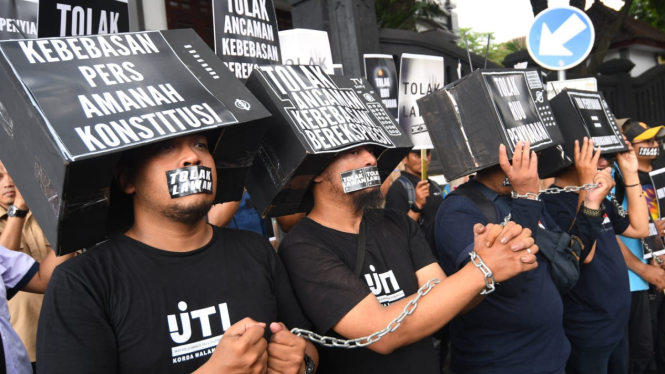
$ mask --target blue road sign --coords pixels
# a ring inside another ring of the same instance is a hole
[[[584,61],[589,54],[593,46],[595,38],[595,32],[592,22],[584,12],[577,8],[567,6],[548,9],[540,13],[535,19],[526,38],[527,48],[530,55],[540,66],[552,70],[565,70],[573,67]]]

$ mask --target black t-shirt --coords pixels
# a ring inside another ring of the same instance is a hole
[[[421,212],[419,224],[424,231],[434,219],[443,200],[442,194],[443,190],[435,181],[428,179],[430,196],[426,199],[426,203]],[[386,197],[386,208],[399,210],[403,212],[408,213],[410,209],[409,198],[408,193],[401,181],[395,181],[391,186]],[[419,177],[407,172],[402,172],[401,175],[407,179],[413,185],[414,191],[421,179]]]
[[[575,287],[568,293],[562,296],[564,307],[564,329],[573,347],[597,347],[611,345],[621,340],[625,334],[625,327],[628,322],[631,304],[627,267],[617,240],[616,235],[624,232],[630,225],[628,218],[621,217],[611,202],[607,199],[603,201],[605,212],[601,230],[596,242],[595,254],[591,262],[580,266],[580,277]],[[547,210],[560,227],[570,227],[576,215],[578,195],[571,192],[554,195],[541,195]]]
[[[358,235],[327,228],[308,218],[304,219],[292,229],[281,245],[279,253],[285,264],[295,292],[306,314],[314,324],[317,333],[339,337],[331,328],[369,294],[373,293],[382,304],[387,305],[416,293],[419,287],[415,272],[428,265],[436,262],[417,224],[405,214],[392,210],[375,210],[365,214],[366,234],[366,252],[360,277],[353,273],[357,257]],[[334,373],[374,373],[391,374],[417,373],[421,374],[438,373],[435,354],[430,338],[396,350],[387,356],[376,353],[366,348],[347,349],[318,347],[320,356],[319,374]]]
[[[281,321],[288,327],[310,327],[295,298],[282,263],[273,249],[261,235],[245,231],[214,227],[213,239],[205,246],[190,252],[179,253],[160,250],[123,236],[108,241],[58,267],[54,273],[44,299],[39,325],[38,341],[39,373],[87,374],[122,373],[191,373],[206,362],[226,329],[245,317],[267,323]],[[271,331],[266,327],[266,339]]]

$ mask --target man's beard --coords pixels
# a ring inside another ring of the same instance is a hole
[[[352,202],[355,213],[363,213],[369,210],[374,209],[378,209],[382,208],[384,201],[384,197],[379,187],[374,189],[369,191],[363,191],[365,190],[358,191],[352,195]]]
[[[176,222],[187,224],[193,224],[198,222],[204,218],[209,211],[213,203],[203,201],[199,203],[186,205],[174,204],[170,205],[163,211],[163,215]]]

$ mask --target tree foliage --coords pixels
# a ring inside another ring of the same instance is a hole
[[[375,3],[376,14],[378,27],[383,28],[391,28],[398,29],[415,30],[417,20],[422,19],[431,19],[446,16],[446,12],[442,9],[437,1],[433,0],[425,0],[421,1],[409,0],[376,0]]]
[[[507,55],[520,50],[525,49],[524,43],[519,40],[515,40],[502,43],[496,43],[493,34],[490,39],[488,58],[488,60],[497,64],[503,66],[503,61]],[[460,33],[465,33],[470,51],[475,54],[484,57],[486,53],[488,34],[473,31],[472,28],[462,28]],[[466,49],[466,47],[463,37],[457,44],[462,48]]]
[[[635,0],[629,10],[629,16],[649,24],[661,30],[665,31],[665,0]]]

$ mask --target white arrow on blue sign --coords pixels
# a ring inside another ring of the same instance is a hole
[[[588,16],[580,9],[573,7],[559,7],[545,10],[536,17],[526,37],[527,50],[536,63],[545,68],[552,70],[565,70],[573,67],[584,61],[591,51],[595,38],[594,26]]]

